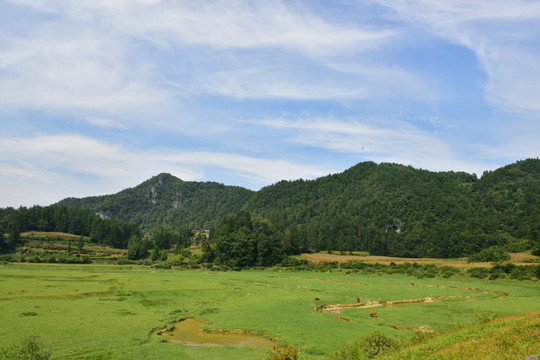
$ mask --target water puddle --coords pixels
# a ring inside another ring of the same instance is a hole
[[[200,328],[206,323],[192,318],[179,321],[171,331],[163,331],[161,335],[169,342],[180,342],[191,347],[202,347],[225,346],[263,348],[268,349],[273,348],[274,344],[271,340],[258,336],[241,333],[231,333],[234,331],[228,331],[224,333],[212,332],[207,332]]]

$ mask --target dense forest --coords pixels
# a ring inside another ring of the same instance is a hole
[[[283,234],[276,229],[269,221],[261,218],[253,217],[246,211],[241,211],[236,214],[227,215],[222,219],[218,225],[213,228],[208,240],[203,241],[203,261],[209,263],[214,263],[237,267],[266,266],[274,265],[281,262],[284,257],[284,251]]]
[[[142,230],[148,230],[163,226],[168,226],[176,224],[188,225],[194,228],[206,228],[218,222],[220,218],[228,214],[238,212],[254,192],[244,188],[233,186],[227,186],[213,182],[190,182],[181,180],[169,174],[163,173],[148,180],[133,188],[126,189],[116,194],[82,198],[83,199],[69,198],[60,201],[57,205],[87,209],[111,219],[139,224]]]
[[[19,244],[21,232],[35,231],[62,232],[90,237],[94,243],[118,248],[126,248],[131,237],[141,238],[141,231],[137,225],[102,218],[88,210],[73,208],[68,208],[64,206],[52,206],[46,207],[34,206],[30,208],[21,207],[17,209],[10,208],[0,209],[0,253],[8,253],[14,251]]]
[[[372,254],[417,257],[423,256],[448,258],[472,254],[490,246],[503,246],[512,251],[519,251],[538,246],[540,226],[540,159],[529,159],[504,167],[492,172],[485,172],[481,178],[463,172],[432,172],[395,164],[377,164],[370,162],[361,163],[339,174],[331,175],[311,181],[283,181],[260,190],[245,204],[244,209],[269,219],[273,223],[288,229],[300,251],[315,250],[365,250]]]
[[[168,174],[160,174],[133,188],[124,190],[117,194],[79,199],[69,198],[54,206],[0,210],[0,228],[6,233],[31,230],[62,231],[92,236],[99,243],[126,248],[130,239],[142,239],[141,233],[147,233],[157,248],[189,245],[190,229],[211,226],[210,237],[204,245],[206,259],[230,265],[265,265],[265,257],[279,259],[284,254],[327,250],[350,251],[367,251],[372,254],[414,257],[457,257],[475,254],[487,249],[502,249],[509,251],[540,250],[540,159],[528,159],[485,173],[481,177],[463,172],[432,172],[396,164],[363,162],[341,173],[310,180],[282,181],[255,192],[246,189],[214,183],[185,182]]]

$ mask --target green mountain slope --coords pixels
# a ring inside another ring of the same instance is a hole
[[[246,189],[209,182],[186,182],[167,174],[160,174],[133,188],[122,191],[117,194],[79,199],[70,198],[60,201],[61,205],[87,209],[113,219],[137,223],[144,230],[162,226],[188,225],[194,227],[205,227],[217,224],[224,215],[244,210],[267,219],[282,232],[285,249],[289,253],[311,250],[364,250],[372,254],[415,257],[458,257],[476,253],[492,246],[499,246],[516,252],[533,248],[540,249],[540,159],[527,159],[484,174],[481,178],[462,172],[433,172],[396,164],[366,162],[360,163],[341,173],[310,180],[282,181],[255,192]]]
[[[69,207],[74,207],[92,210],[102,216],[121,221],[137,223],[144,229],[167,225],[189,225],[195,227],[208,227],[227,214],[238,211],[253,194],[251,190],[233,186],[227,186],[213,182],[191,182],[183,181],[169,174],[163,173],[148,180],[133,188],[126,189],[116,194],[84,198],[80,199],[70,198],[62,200],[57,204]]]
[[[527,159],[501,168],[491,172],[485,172],[481,179],[475,184],[475,190],[482,198],[485,207],[491,215],[492,226],[497,228],[516,237],[524,238],[537,239],[540,234],[540,159]]]
[[[481,249],[494,245],[506,246],[509,242],[534,241],[536,237],[533,227],[540,222],[538,213],[540,177],[538,173],[539,160],[526,160],[487,174],[479,180],[476,176],[465,173],[445,172],[437,173],[394,164],[361,163],[339,174],[331,175],[311,181],[283,181],[260,190],[245,204],[244,209],[270,219],[274,223],[289,229],[292,247],[301,250],[366,250],[373,254],[403,256],[453,257],[476,253]],[[515,205],[520,193],[528,200]]]

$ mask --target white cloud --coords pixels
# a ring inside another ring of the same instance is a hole
[[[194,98],[208,93],[236,98],[314,100],[366,99],[388,92],[395,94],[421,92],[420,98],[429,93],[420,79],[401,70],[385,71],[382,65],[365,65],[361,76],[339,67],[341,56],[354,57],[386,46],[397,36],[393,30],[329,20],[309,9],[308,4],[279,1],[145,1],[104,1],[76,2],[65,0],[11,0],[22,11],[30,9],[27,20],[34,24],[23,31],[14,26],[0,37],[0,71],[3,75],[0,91],[0,106],[16,108],[35,109],[73,115],[95,126],[125,128],[134,123],[146,124],[150,118],[155,126],[170,129],[181,119],[191,118],[190,111],[183,108]],[[301,69],[306,61],[315,64],[310,71]],[[218,122],[198,118],[194,121]]]
[[[521,0],[514,1],[494,0],[469,1],[461,0],[442,0],[436,1],[422,0],[410,1],[378,0],[378,2],[394,10],[402,21],[427,29],[435,35],[466,47],[473,51],[488,77],[488,81],[485,87],[485,97],[493,105],[508,111],[536,112],[540,110],[540,73],[539,69],[540,51],[537,45],[540,38],[540,2]]]
[[[205,92],[238,98],[240,99],[249,98],[261,99],[278,98],[297,100],[346,99],[365,98],[370,96],[368,88],[353,81],[328,81],[316,79],[311,76],[301,76],[292,69],[278,70],[266,68],[267,69],[254,69],[222,72],[214,73],[202,82],[202,88]]]
[[[283,179],[312,178],[327,173],[318,166],[297,164],[289,160],[260,158],[239,154],[229,153],[184,151],[164,148],[151,150],[131,149],[117,144],[113,144],[76,134],[61,134],[57,135],[45,135],[23,138],[0,138],[3,150],[0,156],[0,186],[11,191],[3,192],[0,207],[12,205],[39,203],[44,204],[52,202],[48,193],[55,194],[54,202],[68,196],[94,195],[118,191],[125,186],[133,186],[161,172],[169,172],[185,180],[220,180],[204,178],[206,173],[214,169],[224,170],[239,178],[245,178],[247,182],[257,187],[270,184]],[[33,190],[26,193],[31,182]],[[39,195],[37,188],[44,194]]]
[[[343,52],[353,52],[371,48],[376,48],[394,35],[393,31],[386,29],[377,29],[330,22],[300,3],[280,1],[254,1],[231,0],[193,1],[105,1],[75,2],[67,0],[47,1],[13,1],[12,2],[25,5],[45,13],[52,13],[69,21],[75,21],[82,24],[90,22],[103,27],[114,36],[123,35],[141,37],[163,46],[179,42],[207,46],[220,49],[235,48],[239,49],[272,47],[283,48],[316,56],[327,55]]]
[[[260,123],[275,129],[293,130],[289,141],[308,146],[327,149],[337,152],[357,154],[364,158],[378,162],[392,162],[409,165],[434,171],[457,170],[471,172],[480,172],[490,167],[485,164],[459,158],[459,151],[455,151],[449,143],[443,140],[436,135],[406,123],[382,121],[372,121],[366,122],[325,119],[292,120],[280,119],[271,119]]]
[[[100,35],[82,31],[76,35],[70,32],[78,30],[60,28],[31,39],[13,38],[0,51],[0,70],[5,73],[0,90],[0,104],[31,108],[50,108],[91,110],[96,109],[111,111],[125,110],[135,106],[157,106],[167,100],[167,92],[148,86],[137,72],[137,69],[126,65],[124,55],[118,46],[105,39],[100,39]],[[67,35],[62,33],[68,31]]]

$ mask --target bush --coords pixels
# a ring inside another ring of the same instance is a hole
[[[191,257],[192,254],[190,250],[186,248],[185,248],[181,250],[180,251],[180,255],[185,258],[187,258]]]
[[[468,262],[502,262],[507,261],[511,259],[509,254],[505,250],[505,249],[499,246],[493,246],[486,249],[481,250],[479,253],[472,255],[468,257]]]
[[[10,254],[3,254],[5,255],[0,255],[0,261],[10,262],[14,262],[15,261],[14,257]]]
[[[489,278],[490,280],[494,280],[500,278],[504,278],[506,277],[506,273],[499,267],[494,267],[490,270],[490,274]]]
[[[374,358],[379,355],[395,350],[399,347],[399,343],[395,340],[379,332],[375,332],[363,338],[360,343],[362,349],[365,357],[370,358]]]
[[[161,258],[160,256],[161,261],[165,262],[168,258],[168,255],[166,251],[163,251],[161,254]]]
[[[338,350],[327,356],[328,360],[354,360],[367,358],[371,359],[389,352],[399,349],[400,345],[398,341],[378,332],[374,332],[353,343],[343,346]]]
[[[460,269],[454,267],[448,266],[443,266],[440,271],[440,275],[445,278],[449,278],[454,275],[459,273],[460,271]]]
[[[50,359],[51,355],[50,351],[46,349],[41,343],[38,336],[32,335],[24,338],[22,342],[18,344],[14,344],[6,346],[0,349],[0,360],[46,360]]]
[[[300,259],[293,257],[286,257],[282,260],[281,265],[281,266],[285,267],[300,266],[307,265],[308,263],[307,259]]]
[[[359,347],[358,343],[354,343],[343,346],[338,350],[328,355],[326,359],[333,360],[356,360],[362,358],[362,352]]]
[[[470,268],[472,269],[468,269],[467,271],[471,277],[479,278],[481,279],[486,278],[489,274],[490,270],[487,268]]]
[[[268,351],[267,354],[266,359],[269,360],[297,360],[299,359],[298,355],[298,351],[295,347],[289,346],[284,348],[276,346],[275,345],[273,349]]]

